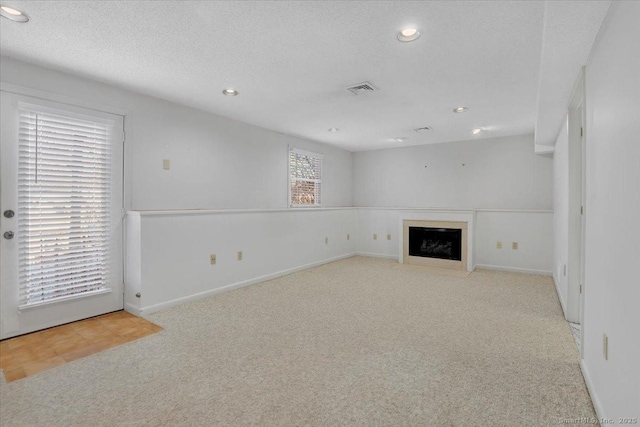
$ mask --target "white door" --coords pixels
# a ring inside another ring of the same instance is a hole
[[[123,117],[4,92],[0,92],[0,268],[0,338],[6,338],[122,309],[123,305],[122,231]]]

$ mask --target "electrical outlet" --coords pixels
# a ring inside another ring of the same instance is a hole
[[[169,170],[170,168],[170,159],[163,159],[163,169],[165,170]]]
[[[387,240],[391,240],[391,234],[387,234]]]
[[[377,234],[374,233],[373,235],[373,239],[376,240],[377,240]]]
[[[238,251],[237,254],[237,259],[238,261],[242,261],[243,257],[243,253],[242,251]]]
[[[518,250],[518,242],[512,242],[512,249],[514,250]]]
[[[215,265],[216,263],[216,254],[211,254],[210,257],[210,263],[211,265]]]
[[[325,244],[328,244],[328,237],[325,237]]]
[[[502,249],[503,247],[503,245],[501,241],[497,241],[496,246],[497,249]]]
[[[347,238],[346,236],[347,240],[350,240],[350,234],[347,234]]]
[[[603,337],[603,355],[605,360],[608,360],[608,338],[607,334],[604,334]]]

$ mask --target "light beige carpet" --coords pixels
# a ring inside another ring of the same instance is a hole
[[[173,426],[312,425],[413,426],[547,426],[566,418],[595,417],[579,368],[577,350],[567,323],[563,319],[551,279],[547,277],[487,271],[474,272],[467,278],[441,276],[403,268],[393,261],[355,257],[154,314],[148,318],[166,329],[160,333],[65,365],[0,387],[0,422],[2,426]]]

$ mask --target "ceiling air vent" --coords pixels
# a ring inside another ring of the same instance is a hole
[[[355,95],[361,95],[359,94],[376,91],[379,90],[369,82],[363,82],[347,87],[346,89]]]
[[[423,126],[425,127],[414,128],[413,130],[418,133],[432,130],[433,129],[429,126]]]

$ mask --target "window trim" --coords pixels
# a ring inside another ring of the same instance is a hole
[[[19,156],[18,171],[18,186],[28,186],[24,192],[18,191],[18,210],[23,211],[17,227],[21,232],[18,237],[18,268],[26,273],[18,280],[19,298],[18,310],[95,294],[110,292],[113,285],[110,274],[111,264],[106,261],[93,261],[91,279],[98,288],[78,293],[68,293],[71,288],[82,288],[81,274],[87,271],[77,267],[76,258],[84,258],[98,252],[108,259],[112,257],[113,246],[108,236],[112,233],[112,176],[112,151],[118,137],[112,133],[116,126],[116,120],[98,115],[91,116],[84,113],[23,102],[18,102],[17,108],[20,131],[18,141]],[[56,148],[52,139],[73,138],[79,129],[88,140],[104,141],[104,147],[97,142],[82,141],[82,154],[77,159],[61,160],[61,163],[72,162],[85,174],[103,168],[97,186],[104,184],[104,194],[100,193],[106,201],[106,206],[100,208],[102,216],[98,223],[80,225],[69,220],[48,218],[35,220],[36,224],[22,223],[30,215],[25,212],[34,209],[33,216],[43,215],[41,206],[33,207],[30,194],[34,186],[37,194],[41,192],[52,195],[61,189],[57,186],[64,185],[62,202],[70,203],[70,198],[81,197],[67,192],[74,190],[95,190],[95,183],[83,181],[79,183],[60,183],[61,176],[55,172],[63,173],[68,165],[57,166],[45,165],[44,184],[38,184],[38,158],[36,153],[35,166],[22,164],[26,157],[29,161],[38,150],[38,140],[44,141],[49,156],[66,156],[74,150],[66,147],[74,139],[63,139],[62,148]],[[37,228],[37,223],[46,230],[46,242],[39,243],[57,255],[56,243],[51,242],[55,234],[69,238],[69,244],[76,239],[100,239],[101,249],[88,249],[84,245],[73,249],[74,256],[69,255],[62,268],[58,265],[45,267],[51,272],[32,272],[28,259],[41,257],[42,249],[31,251],[25,247],[32,244],[31,240],[37,238],[38,230],[32,235],[32,225]],[[74,280],[73,284],[64,283],[46,286],[49,292],[68,292],[61,296],[53,296],[40,300],[32,301],[32,291],[38,294],[44,293],[42,281],[60,274],[67,276],[67,280]],[[56,134],[42,137],[37,126],[42,122],[45,126],[57,129],[42,132]],[[100,147],[99,159],[88,157],[96,147]],[[36,126],[23,136],[22,126]],[[23,197],[27,198],[30,207],[22,207]],[[96,136],[90,136],[97,127],[101,129]],[[81,233],[89,236],[80,237]]]
[[[60,303],[72,300],[81,299],[93,296],[100,295],[114,292],[112,287],[107,288],[99,289],[83,293],[71,295],[49,300],[36,302],[27,304],[19,305],[18,308],[20,312],[31,309]]]
[[[125,253],[124,244],[125,239],[124,232],[124,184],[125,180],[124,159],[125,115],[90,107],[68,103],[42,97],[36,97],[18,92],[9,92],[5,90],[5,85],[3,82],[1,90],[4,94],[13,97],[12,103],[18,119],[21,110],[41,114],[66,117],[79,120],[84,120],[111,126],[112,135],[108,143],[112,145],[111,150],[115,149],[111,165],[114,170],[110,173],[110,178],[120,190],[122,194],[110,195],[112,205],[107,212],[109,219],[115,226],[112,231],[122,228],[121,232],[116,233],[121,236],[118,245],[108,240],[108,245],[111,250],[112,265],[106,281],[104,287],[90,291],[47,300],[25,303],[20,300],[19,293],[17,296],[17,313],[21,312],[47,308],[71,301],[86,299],[119,291],[124,292]],[[19,291],[23,288],[18,284],[15,291]]]
[[[317,180],[309,180],[309,182],[318,182],[320,185],[320,203],[308,204],[292,204],[291,201],[292,194],[291,189],[292,182],[291,165],[290,157],[292,152],[302,155],[312,156],[318,159],[322,162],[321,167],[321,177],[322,173],[324,156],[323,154],[307,150],[297,148],[289,144],[287,152],[287,178],[288,184],[287,197],[288,195],[287,206],[291,209],[311,209],[323,207],[322,200],[323,200],[322,189],[323,179]]]

